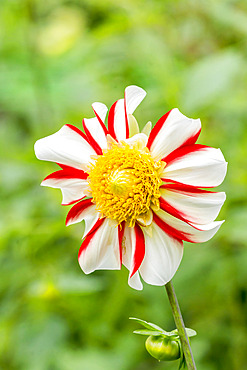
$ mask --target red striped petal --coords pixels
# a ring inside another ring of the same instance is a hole
[[[126,92],[124,95],[124,105],[125,117],[126,133],[126,138],[129,138],[129,127],[128,118],[126,106]]]
[[[77,133],[81,136],[88,142],[88,140],[85,134],[78,128],[70,124],[66,124],[65,126],[67,126],[71,129]]]
[[[100,117],[97,112],[94,108],[93,106],[93,110],[95,114],[95,115],[97,118],[101,126],[104,131],[105,135],[109,134],[109,133],[104,123]]]
[[[58,165],[63,169],[73,169],[75,168],[67,165],[66,165],[56,162],[57,166]]]
[[[189,223],[187,217],[186,219],[186,215],[178,210],[172,206],[166,201],[162,198],[159,199],[160,203],[160,208],[173,216],[187,223]]]
[[[67,166],[66,165],[66,169],[59,170],[52,173],[46,177],[45,177],[43,181],[50,179],[57,179],[74,178],[87,179],[88,175],[87,173],[82,170],[77,169]]]
[[[125,139],[129,137],[129,127],[128,123],[126,107],[126,103],[125,99],[120,99],[115,102],[111,107],[109,111],[108,118],[108,127],[109,133],[115,140],[119,141]],[[126,132],[121,132],[123,126],[121,125],[125,125],[124,129],[122,130]]]
[[[109,111],[108,118],[108,130],[110,135],[116,140],[117,140],[116,135],[114,128],[114,121],[115,109],[116,105],[118,102],[117,100],[111,107]]]
[[[62,206],[67,206],[72,205],[84,199],[85,198],[87,197],[85,196],[82,197],[67,203],[61,203]]]
[[[134,228],[136,240],[135,243],[135,247],[133,259],[133,269],[131,273],[130,278],[134,275],[139,268],[144,258],[145,254],[145,240],[143,232],[141,228],[137,223]]]
[[[89,199],[85,199],[79,202],[72,207],[68,213],[66,219],[65,224],[67,225],[72,220],[78,217],[82,211],[83,211],[87,208],[92,205],[92,200],[91,198]]]
[[[93,137],[87,127],[86,127],[84,119],[83,118],[82,125],[83,123],[83,127],[87,137],[89,143],[93,148],[98,155],[102,155],[103,153],[101,148],[94,138]]]
[[[187,139],[188,140],[184,142],[183,145],[184,146],[195,144],[201,132],[201,128],[195,135],[193,135]]]
[[[180,147],[175,150],[167,156],[163,158],[162,157],[162,161],[166,161],[165,162],[170,164],[173,161],[188,154],[199,151],[202,151],[209,148],[208,146],[199,144],[195,144],[191,145],[188,145]]]
[[[102,224],[104,222],[105,218],[103,219],[99,219],[88,233],[85,238],[79,250],[78,255],[78,259],[79,259],[82,252],[82,251],[86,249],[89,244],[91,240],[94,236],[97,231]]]
[[[165,232],[172,237],[178,240],[179,241],[184,240],[189,242],[193,242],[194,241],[190,239],[191,235],[180,231],[174,228],[166,223],[154,212],[153,213],[153,221]]]
[[[163,125],[167,119],[171,111],[172,110],[170,110],[158,120],[151,132],[149,136],[148,142],[147,144],[147,148],[150,149],[153,142]]]
[[[199,189],[198,187],[191,185],[184,184],[173,180],[161,179],[165,181],[170,181],[170,183],[166,183],[161,186],[161,188],[166,189],[170,189],[176,191],[176,190],[181,191],[187,192],[202,193],[211,193],[211,191]]]

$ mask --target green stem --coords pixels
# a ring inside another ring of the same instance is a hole
[[[192,352],[189,341],[187,336],[183,319],[178,302],[172,282],[170,280],[165,286],[169,301],[171,306],[174,319],[178,332],[180,338],[183,351],[188,369],[191,370],[196,370],[196,367]]]

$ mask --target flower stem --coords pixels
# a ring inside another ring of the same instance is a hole
[[[183,319],[178,302],[172,282],[170,280],[165,286],[169,301],[171,306],[174,319],[178,332],[180,338],[183,351],[188,369],[191,370],[196,370],[196,367],[192,352],[188,338],[185,329],[185,327]]]

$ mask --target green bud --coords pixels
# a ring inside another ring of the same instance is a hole
[[[171,361],[176,360],[180,358],[180,347],[178,341],[171,338],[171,339],[167,337],[161,336],[149,336],[145,342],[145,346],[150,355],[160,361]]]

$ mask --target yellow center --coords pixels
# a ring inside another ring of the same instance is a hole
[[[110,149],[104,150],[102,155],[96,157],[94,164],[90,164],[89,179],[90,190],[93,200],[96,204],[96,208],[103,216],[117,221],[118,225],[125,220],[128,224],[128,226],[133,227],[138,219],[146,219],[151,205],[157,209],[159,206],[159,199],[160,195],[159,188],[162,183],[160,179],[160,175],[164,167],[164,162],[154,160],[151,156],[149,150],[145,147],[141,149],[138,145],[130,146],[124,142],[120,144],[112,144]]]

